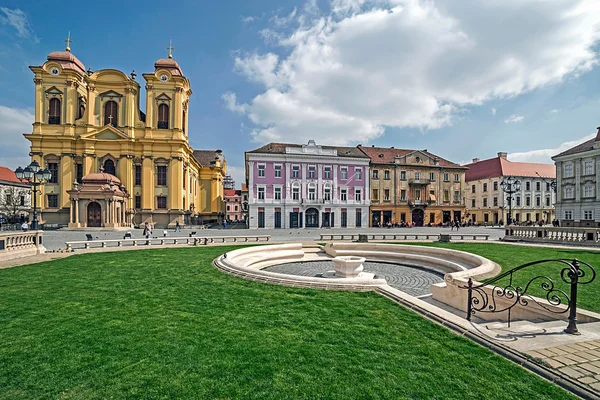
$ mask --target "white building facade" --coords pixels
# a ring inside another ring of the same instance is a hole
[[[306,145],[271,143],[252,151],[246,152],[246,177],[248,184],[249,224],[250,229],[267,228],[323,228],[336,227],[340,228],[369,227],[369,158],[357,148],[347,147],[319,146],[312,140]]]
[[[557,177],[557,195],[556,212],[561,226],[570,227],[600,227],[600,178],[600,131],[598,127],[598,133],[595,138],[581,144],[552,157],[555,162]]]

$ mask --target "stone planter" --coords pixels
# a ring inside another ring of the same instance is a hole
[[[349,278],[353,278],[357,277],[363,270],[363,263],[367,260],[363,257],[353,256],[338,256],[332,259],[334,265],[335,275],[340,277]]]

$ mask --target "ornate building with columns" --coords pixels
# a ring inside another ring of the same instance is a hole
[[[224,214],[223,180],[226,172],[226,162],[220,150],[194,151],[189,144],[188,129],[188,107],[192,90],[179,65],[172,57],[170,45],[168,57],[155,62],[153,72],[142,75],[145,81],[145,113],[140,110],[141,86],[134,71],[129,75],[114,69],[88,70],[72,52],[68,38],[65,51],[51,52],[43,65],[30,67],[35,76],[35,118],[32,132],[24,135],[31,143],[31,158],[52,172],[52,178],[39,195],[38,202],[41,206],[41,222],[47,225],[79,227],[122,227],[147,223],[160,227],[222,221]]]

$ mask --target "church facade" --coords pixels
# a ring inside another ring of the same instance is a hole
[[[222,221],[225,215],[223,181],[226,171],[226,160],[220,150],[193,150],[189,144],[188,131],[189,100],[192,93],[190,83],[171,54],[171,47],[167,58],[156,61],[153,72],[142,75],[145,82],[145,113],[140,110],[141,86],[134,71],[129,75],[114,69],[86,70],[84,64],[71,52],[68,38],[66,50],[51,53],[43,65],[30,67],[34,74],[35,90],[35,119],[32,132],[24,135],[31,143],[30,157],[52,173],[52,179],[43,187],[38,199],[41,210],[41,222],[47,225],[78,227],[127,227],[147,223],[160,227]],[[101,191],[110,192],[101,183],[120,195],[102,200],[88,197],[102,197]],[[89,189],[91,183],[99,185],[95,196]],[[83,191],[81,186],[87,182],[89,188]]]

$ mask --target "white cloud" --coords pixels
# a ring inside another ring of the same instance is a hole
[[[225,103],[226,107],[231,111],[241,114],[243,114],[247,111],[245,105],[239,105],[237,102],[237,97],[235,93],[229,92],[225,92],[227,93],[222,94],[221,98]]]
[[[289,15],[285,16],[274,15],[274,16],[270,18],[270,22],[271,22],[277,27],[283,27],[287,26],[295,20],[297,13],[297,9],[295,6],[293,10]]]
[[[491,107],[491,111],[492,115],[496,115],[497,111],[497,109],[493,107],[492,109]]]
[[[285,49],[285,54],[253,53],[237,56],[234,69],[252,81],[262,84],[264,89],[247,103],[246,114],[255,125],[253,135],[257,141],[263,142],[274,139],[304,142],[310,138],[326,137],[329,142],[342,143],[367,142],[383,134],[385,127],[409,127],[432,130],[452,123],[456,115],[472,105],[480,105],[487,101],[515,96],[589,70],[598,63],[594,49],[600,38],[600,2],[596,0],[475,0],[468,2],[417,0],[332,0],[330,11],[281,35],[278,45]],[[302,10],[284,17],[298,20]],[[278,24],[283,17],[278,17],[271,22]]]
[[[19,165],[24,166],[30,162],[29,153],[29,142],[23,137],[23,133],[30,133],[34,119],[34,115],[27,109],[12,108],[0,105],[0,165],[14,169]]]
[[[552,113],[557,113],[561,111],[560,109],[553,109],[549,112]]]
[[[257,20],[258,18],[254,16],[248,16],[244,17],[241,17],[242,22],[245,23],[251,23]]]
[[[513,114],[504,121],[506,123],[518,123],[523,121],[524,119],[524,117]]]
[[[12,9],[5,7],[0,7],[0,11],[5,15],[0,15],[0,22],[7,25],[11,26],[16,30],[17,36],[24,38],[32,38],[35,42],[39,42],[39,40],[35,35],[32,28],[27,16],[22,10],[18,9]]]
[[[551,157],[582,143],[595,137],[597,133],[593,133],[576,140],[562,143],[554,148],[534,150],[526,152],[510,153],[507,158],[511,161],[529,162],[540,163],[554,163],[551,158]]]

